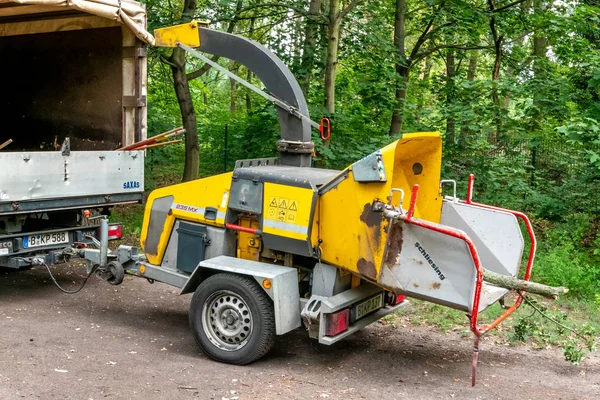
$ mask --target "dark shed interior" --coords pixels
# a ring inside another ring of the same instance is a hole
[[[0,144],[9,139],[14,141],[5,151],[26,150],[34,151],[59,150],[65,137],[71,137],[71,150],[111,150],[117,148],[122,141],[123,124],[122,107],[122,48],[122,35],[120,27],[111,27],[0,37]]]

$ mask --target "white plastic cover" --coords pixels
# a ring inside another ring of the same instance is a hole
[[[116,21],[124,25],[129,29],[141,40],[152,45],[154,44],[154,38],[146,29],[146,13],[145,6],[136,1],[128,0],[0,0],[0,5],[5,7],[10,3],[23,6],[36,6],[46,8],[46,10],[40,11],[51,12],[55,6],[59,12],[59,7],[76,10],[104,18]],[[18,8],[13,15],[19,15]],[[24,8],[23,13],[28,14]]]

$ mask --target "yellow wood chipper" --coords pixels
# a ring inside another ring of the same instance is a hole
[[[83,249],[79,254],[88,260],[89,269],[100,268],[105,278],[115,284],[122,282],[123,270],[180,288],[180,294],[193,293],[188,319],[197,343],[210,358],[227,363],[248,364],[268,352],[277,336],[304,326],[311,337],[328,346],[408,304],[405,296],[422,299],[466,312],[476,339],[490,330],[518,307],[520,300],[493,323],[481,327],[477,322],[479,312],[504,297],[510,290],[483,282],[484,269],[512,278],[520,273],[524,242],[517,218],[523,219],[530,236],[531,247],[524,277],[529,280],[536,243],[528,218],[521,213],[471,202],[472,178],[466,200],[457,198],[455,181],[440,181],[442,145],[439,133],[410,133],[342,170],[312,168],[311,126],[320,126],[309,119],[307,105],[299,85],[283,62],[261,45],[246,38],[209,29],[201,24],[192,23],[155,31],[157,46],[179,46],[195,56],[208,60],[199,51],[231,59],[247,67],[262,81],[269,94],[242,82],[277,105],[282,136],[277,145],[279,157],[237,161],[232,172],[154,190],[148,198],[141,235],[141,247],[122,246],[109,252],[104,239],[97,249]],[[443,183],[454,186],[453,196],[444,197],[440,194]]]

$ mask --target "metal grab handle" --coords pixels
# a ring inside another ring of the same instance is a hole
[[[459,199],[457,197],[457,185],[455,180],[441,180],[440,183],[440,191],[442,190],[445,183],[451,183],[453,186],[453,200],[454,202],[458,202]]]
[[[394,191],[395,192],[399,192],[400,194],[400,198],[399,209],[403,211],[402,209],[402,205],[404,200],[404,190],[399,188],[392,188],[390,191],[390,193],[388,201],[388,205],[392,205],[392,200]]]

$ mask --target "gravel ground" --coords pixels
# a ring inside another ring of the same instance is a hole
[[[121,286],[115,287],[93,278],[78,295],[65,295],[51,283],[45,270],[36,269],[17,273],[0,273],[0,399],[40,398],[45,399],[269,399],[427,399],[448,398],[473,399],[600,399],[600,358],[594,354],[577,367],[567,363],[558,349],[536,350],[526,346],[511,347],[493,344],[491,340],[484,340],[481,345],[478,385],[472,389],[470,382],[472,339],[422,326],[398,326],[376,323],[349,338],[329,347],[320,345],[299,330],[278,338],[274,349],[261,360],[244,367],[221,364],[210,360],[198,351],[188,327],[187,310],[191,296],[178,296],[176,290],[164,284],[151,285],[141,278],[127,277]],[[65,287],[81,281],[82,271],[65,265],[56,267],[59,282]]]

